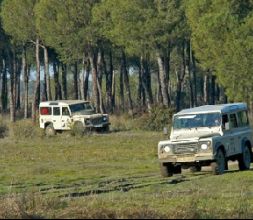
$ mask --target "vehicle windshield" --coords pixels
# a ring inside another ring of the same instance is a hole
[[[219,113],[212,113],[210,114],[193,114],[189,115],[175,116],[174,119],[174,123],[173,127],[175,130],[180,129],[202,128],[205,127],[217,127],[221,126],[221,114]]]
[[[71,112],[73,113],[87,111],[92,111],[94,110],[90,103],[82,103],[78,104],[70,105]]]

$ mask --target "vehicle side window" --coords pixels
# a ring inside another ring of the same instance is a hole
[[[225,130],[226,130],[226,125],[229,121],[228,115],[223,115],[222,118],[222,129]]]
[[[70,116],[70,115],[69,111],[67,107],[63,107],[62,110],[62,115],[65,116]]]
[[[52,113],[52,108],[50,107],[41,107],[40,110],[40,114],[43,115],[51,115]]]
[[[60,116],[61,115],[60,112],[60,107],[54,107],[53,110],[53,115],[56,116]]]
[[[236,114],[231,114],[230,117],[230,123],[231,129],[236,128],[238,127],[237,118],[236,119]]]
[[[238,123],[240,127],[244,127],[249,125],[249,123],[247,111],[241,111],[243,112],[238,112]]]

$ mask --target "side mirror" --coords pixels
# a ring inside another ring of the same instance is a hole
[[[228,122],[226,123],[225,124],[225,129],[226,131],[230,130],[230,123]]]

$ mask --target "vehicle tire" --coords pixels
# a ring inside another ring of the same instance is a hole
[[[45,130],[45,134],[46,136],[51,137],[56,135],[56,132],[52,124],[48,124],[50,125],[46,126]]]
[[[174,168],[173,164],[169,163],[160,163],[160,169],[162,177],[172,177],[174,173]]]
[[[99,133],[108,133],[110,130],[109,125],[106,126],[101,128],[96,129],[96,132]]]
[[[182,169],[181,165],[177,165],[175,166],[174,167],[174,174],[181,174],[182,173]]]
[[[104,127],[103,130],[104,133],[109,133],[110,132],[110,128],[108,124],[107,126]]]
[[[202,167],[199,165],[194,165],[196,166],[191,166],[190,169],[191,174],[192,173],[201,172]]]
[[[212,169],[214,175],[220,175],[224,174],[224,173],[226,169],[226,163],[227,163],[224,152],[220,149],[219,149],[216,156],[215,163],[214,161],[211,165]]]
[[[250,169],[251,161],[251,152],[249,148],[250,147],[244,147],[243,152],[240,156],[238,160],[239,164],[239,168],[241,171],[248,170]]]
[[[84,136],[85,130],[85,128],[83,124],[81,123],[83,122],[76,122],[73,127],[73,135],[76,136]]]

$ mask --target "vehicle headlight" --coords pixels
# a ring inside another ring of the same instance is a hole
[[[166,145],[162,146],[161,150],[166,153],[172,153],[173,151],[173,146],[171,145]]]
[[[105,122],[108,120],[106,116],[104,116],[103,119],[104,123]]]
[[[208,150],[211,146],[211,142],[209,141],[207,142],[200,143],[200,149],[204,151]]]
[[[166,153],[170,153],[171,151],[171,147],[170,146],[166,146],[165,145],[164,150]]]
[[[201,147],[202,150],[207,150],[208,149],[208,145],[206,144],[202,144]]]
[[[90,119],[86,119],[85,122],[86,126],[87,125],[91,124],[91,120]]]

